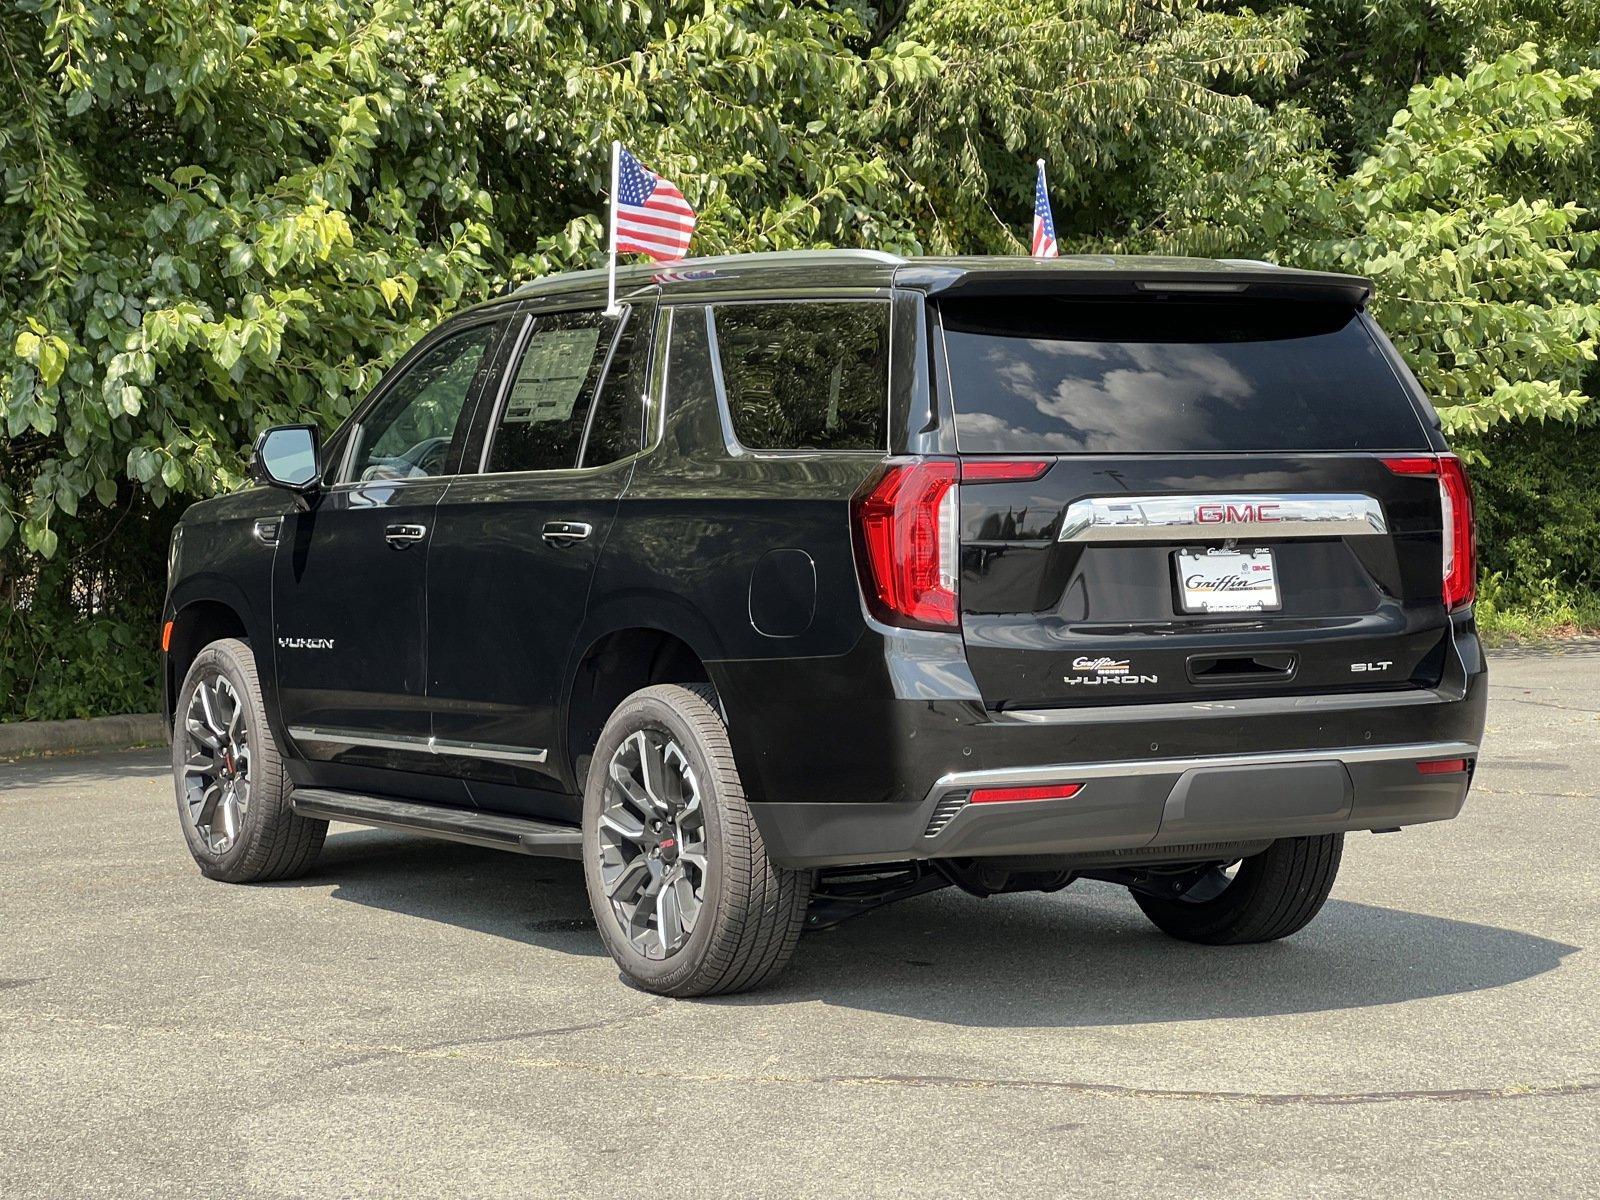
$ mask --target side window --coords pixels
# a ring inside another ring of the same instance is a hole
[[[672,308],[665,382],[665,441],[674,448],[678,456],[692,459],[706,450],[705,438],[696,434],[703,421],[709,419],[714,430],[717,419],[715,376],[707,327],[709,310],[699,305],[680,305]]]
[[[448,464],[450,447],[475,379],[499,331],[496,324],[480,324],[442,340],[410,365],[361,423],[357,436],[351,478],[360,481],[427,477],[442,474]]]
[[[590,404],[616,328],[616,321],[593,312],[554,313],[534,318],[521,357],[514,366],[491,444],[487,470],[492,473],[563,469],[576,467]]]
[[[638,452],[642,444],[654,312],[652,305],[632,307],[624,318],[624,325],[599,392],[582,453],[582,467],[595,467],[620,460]]]
[[[802,450],[882,450],[886,443],[890,305],[880,301],[818,301],[806,302],[718,305],[713,309],[718,351],[732,429],[739,443],[751,449]]]

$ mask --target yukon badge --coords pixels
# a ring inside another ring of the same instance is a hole
[[[328,638],[280,637],[276,640],[278,647],[282,649],[311,650],[330,650],[334,648],[334,639]]]
[[[1081,656],[1072,660],[1072,674],[1064,675],[1063,680],[1066,684],[1075,686],[1126,685],[1155,684],[1159,677],[1154,674],[1132,673],[1130,660],[1107,657],[1091,658]]]

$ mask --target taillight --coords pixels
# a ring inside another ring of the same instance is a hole
[[[882,474],[853,503],[854,526],[864,595],[873,614],[885,623],[910,628],[949,629],[958,627],[956,586],[958,554],[958,464],[951,459],[889,460]]]
[[[1473,603],[1476,588],[1475,529],[1470,486],[1460,459],[1454,454],[1444,453],[1439,455],[1388,457],[1381,460],[1395,474],[1432,476],[1438,479],[1443,520],[1442,593],[1445,606],[1451,611]]]
[[[1467,760],[1463,758],[1424,760],[1416,761],[1416,767],[1419,773],[1427,775],[1460,773],[1467,770]]]
[[[961,461],[960,479],[964,483],[1011,482],[1030,482],[1041,478],[1051,467],[1051,459],[980,459],[968,458]]]

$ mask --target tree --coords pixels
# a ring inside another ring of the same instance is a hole
[[[151,694],[151,657],[127,653],[103,675],[78,667],[114,644],[145,645],[166,531],[182,503],[239,485],[248,444],[265,424],[310,416],[331,427],[410,343],[447,313],[529,275],[601,263],[608,142],[616,136],[682,187],[701,213],[697,252],[832,245],[1015,254],[1030,220],[1034,157],[1049,159],[1059,235],[1066,246],[1241,254],[1369,272],[1379,280],[1379,311],[1458,431],[1576,412],[1591,393],[1595,334],[1595,6],[1583,0],[1427,0],[1420,23],[1400,0],[1286,0],[1251,6],[1239,0],[704,0],[655,6],[638,0],[290,0],[269,6],[228,0],[6,0],[0,8],[0,589],[0,715],[66,715]]]

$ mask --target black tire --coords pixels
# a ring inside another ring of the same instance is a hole
[[[587,774],[582,823],[585,882],[602,939],[626,979],[639,988],[662,995],[686,997],[736,993],[756,988],[776,976],[790,960],[800,937],[812,883],[811,873],[784,870],[770,861],[748,805],[711,687],[703,685],[655,685],[632,694],[614,711],[602,731]],[[605,804],[611,761],[623,743],[639,731],[668,735],[677,741],[700,788],[706,864],[702,882],[698,919],[680,947],[661,958],[649,958],[633,944],[602,883],[600,819]]]
[[[207,877],[237,884],[287,879],[303,874],[315,861],[327,832],[327,822],[295,815],[290,804],[291,783],[267,721],[253,653],[245,641],[225,639],[207,645],[194,660],[179,690],[172,739],[173,770],[180,821],[188,847],[201,872]],[[226,680],[243,704],[248,751],[248,798],[236,833],[223,848],[214,845],[196,824],[187,794],[185,768],[191,742],[186,722],[198,687],[203,683],[213,684],[219,675]]]
[[[1198,902],[1157,897],[1135,892],[1133,897],[1147,917],[1166,934],[1185,941],[1213,945],[1257,943],[1281,939],[1299,931],[1317,915],[1330,893],[1342,858],[1343,833],[1278,840],[1261,853],[1243,860],[1231,883],[1215,898]]]

